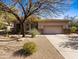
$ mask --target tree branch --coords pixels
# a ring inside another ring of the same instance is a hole
[[[26,19],[27,18],[40,8],[44,2],[43,3],[39,3],[38,7],[33,10],[34,11],[29,11],[26,17],[23,21],[23,23]],[[30,6],[30,8],[31,8],[31,7]]]
[[[21,22],[20,17],[15,13],[14,12],[14,11],[10,9],[7,5],[3,4],[5,5],[2,5],[1,9],[0,7],[0,10],[13,14],[17,19],[17,20]]]
[[[27,15],[25,10],[22,4],[19,2],[19,4],[22,8],[24,15],[24,19],[25,19]]]

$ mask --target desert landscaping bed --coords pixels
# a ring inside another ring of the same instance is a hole
[[[4,42],[0,42],[0,59],[64,59],[62,55],[53,47],[55,46],[52,46],[48,40],[47,41],[46,37],[42,36],[37,36],[39,37],[31,38],[20,38],[24,40],[22,41],[18,41],[18,42],[14,40],[15,41]],[[27,41],[31,41],[36,43],[38,49],[36,50],[38,51],[33,54],[28,56],[23,56],[19,54],[15,53],[17,51],[21,49],[24,43],[29,42]]]

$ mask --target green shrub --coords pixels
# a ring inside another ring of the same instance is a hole
[[[36,52],[37,48],[36,49],[36,44],[33,42],[28,42],[24,44],[23,48],[25,51],[25,53],[34,54],[32,53]]]
[[[77,29],[78,28],[74,26],[72,27],[71,28],[71,33],[75,33]]]
[[[63,29],[65,34],[70,34],[70,29]]]
[[[32,36],[32,38],[36,36],[36,35],[40,35],[40,32],[35,28],[33,28],[30,32],[30,33]]]
[[[36,36],[36,34],[35,33],[31,33],[32,37],[31,35],[32,38]]]
[[[0,21],[0,29],[5,29],[6,27],[6,25]]]

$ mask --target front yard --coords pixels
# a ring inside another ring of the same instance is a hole
[[[24,39],[22,41],[18,41],[18,42],[15,40],[11,41],[13,40],[10,41],[0,41],[0,59],[64,59],[64,57],[58,52],[56,48],[52,45],[51,44],[47,39],[46,37],[42,36],[38,36],[34,38],[24,37],[26,38],[19,38],[19,40]],[[37,53],[36,51],[33,55],[25,56],[25,57],[17,53],[16,52],[21,49],[24,43],[29,42],[30,41],[35,42],[37,46],[38,50],[37,48]],[[1,36],[0,39],[1,40]]]

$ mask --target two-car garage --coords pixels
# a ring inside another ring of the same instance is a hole
[[[44,34],[58,34],[63,33],[63,31],[62,26],[44,26],[43,33]]]
[[[64,33],[64,30],[63,29],[68,26],[69,22],[68,20],[41,20],[43,21],[39,21],[38,24],[38,30],[43,34],[60,34]]]

